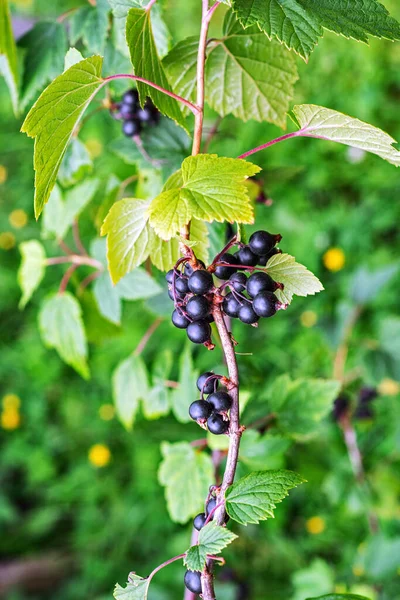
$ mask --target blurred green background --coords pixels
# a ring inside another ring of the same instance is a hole
[[[340,428],[331,416],[321,423],[316,437],[306,443],[260,444],[240,470],[242,474],[257,468],[287,467],[300,473],[309,481],[278,506],[275,519],[248,528],[234,526],[241,538],[226,551],[227,566],[218,572],[218,600],[299,600],[336,590],[363,594],[372,600],[400,600],[400,420],[399,416],[400,344],[398,245],[400,179],[398,170],[376,157],[317,140],[301,139],[281,144],[253,158],[263,167],[260,184],[267,202],[257,202],[257,227],[282,233],[281,249],[295,256],[321,279],[326,291],[314,297],[296,298],[290,308],[256,330],[234,323],[234,333],[239,342],[239,366],[244,389],[251,391],[244,419],[248,424],[266,415],[266,391],[283,372],[295,377],[332,377],[334,359],[350,314],[362,304],[359,317],[349,339],[345,392],[353,405],[365,386],[378,390],[369,418],[354,420],[368,483],[362,487],[355,482]],[[80,297],[90,348],[91,380],[85,381],[41,342],[37,321],[40,302],[58,287],[64,267],[52,267],[24,312],[18,309],[20,292],[17,281],[20,242],[41,237],[41,225],[33,217],[32,141],[18,132],[23,120],[14,118],[4,81],[0,79],[0,309],[1,313],[0,398],[0,596],[8,600],[85,598],[95,600],[110,598],[115,581],[124,582],[130,569],[145,576],[158,564],[189,547],[190,525],[175,525],[168,516],[163,489],[157,480],[161,441],[194,440],[201,436],[195,423],[181,424],[171,415],[151,422],[140,416],[129,433],[114,416],[111,387],[112,370],[135,348],[158,314],[151,302],[125,302],[121,328],[106,322],[98,313],[90,291]],[[297,60],[301,79],[296,85],[295,102],[320,104],[349,114],[376,125],[400,140],[400,45],[373,39],[369,47],[326,33],[307,64]],[[110,150],[110,143],[121,138],[120,127],[104,110],[84,124],[81,136],[94,162],[94,173],[103,181],[113,172],[123,181],[136,170]],[[280,134],[277,127],[227,117],[210,144],[210,151],[231,157]],[[176,382],[183,338],[166,316],[142,355],[149,368],[164,351],[170,351],[174,359],[169,379]],[[10,4],[17,29],[41,18],[53,19],[81,2],[19,0]],[[165,3],[165,18],[174,42],[199,31],[196,4],[176,0]],[[178,562],[156,576],[149,600],[174,600],[183,596],[183,567]],[[93,218],[102,198],[96,199],[79,218],[83,239],[88,245],[97,232]],[[212,354],[201,347],[193,351],[196,369],[217,368],[222,360],[219,348]],[[379,520],[379,530],[371,534],[368,522],[369,511]],[[55,241],[44,241],[49,256],[60,254]],[[393,0],[384,4],[400,20],[400,6]],[[215,114],[207,114],[206,131],[215,123]],[[9,586],[11,568],[21,573]],[[81,279],[75,276],[69,286],[76,290]],[[188,404],[194,399],[195,389],[188,391]],[[216,15],[216,32],[223,17]]]

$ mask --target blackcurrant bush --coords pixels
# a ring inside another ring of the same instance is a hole
[[[206,521],[207,517],[205,513],[199,513],[194,519],[193,524],[194,528],[198,531],[199,531],[203,528]]]
[[[244,246],[237,252],[235,254],[240,264],[246,266],[253,266],[257,265],[258,261],[258,256],[252,252],[252,250],[248,247],[250,246]]]
[[[186,329],[190,322],[184,314],[176,309],[175,309],[172,314],[171,319],[175,327],[182,329]]]
[[[197,321],[189,324],[187,328],[187,335],[190,340],[194,343],[200,344],[210,340],[211,334],[211,328],[209,323],[204,320],[200,320],[202,321]]]
[[[190,276],[194,271],[193,267],[192,266],[189,262],[186,262],[185,265],[184,270],[184,274],[188,276]],[[198,264],[202,267],[201,268],[205,269],[206,267],[203,261],[197,259]]]
[[[259,319],[259,317],[255,312],[252,307],[251,303],[246,303],[241,306],[239,312],[238,316],[239,318],[243,323],[250,324],[256,323]]]
[[[270,258],[275,255],[281,253],[281,251],[277,248],[273,248],[268,254],[260,256],[258,264],[261,266],[266,266],[267,263]]]
[[[208,293],[212,289],[214,284],[212,275],[207,270],[200,269],[193,272],[190,276],[188,282],[188,286],[191,292],[198,294],[204,294]]]
[[[251,275],[248,279],[246,288],[249,295],[254,298],[257,294],[263,291],[267,290],[272,292],[276,288],[275,283],[271,277],[267,273],[261,272],[256,272]]]
[[[219,413],[228,411],[231,407],[232,403],[232,397],[226,392],[220,391],[210,394],[208,397],[208,401],[212,406],[215,412]]]
[[[226,280],[230,278],[231,275],[237,271],[236,266],[230,267],[221,265],[216,267],[215,273],[216,277],[222,280]],[[225,253],[220,257],[218,262],[222,262],[227,263],[231,265],[238,265],[238,260],[235,256],[228,253]]]
[[[278,235],[271,234],[265,231],[257,231],[250,236],[249,243],[250,248],[255,255],[262,256],[268,254],[270,251],[281,238],[282,237]]]
[[[133,106],[138,105],[139,99],[139,95],[137,90],[133,89],[131,89],[124,93],[123,97],[122,98],[122,103],[127,105],[129,106]]]
[[[188,283],[188,279],[185,277],[176,277],[175,280],[175,286],[176,290],[182,294],[187,294],[189,291]]]
[[[207,419],[207,424],[208,430],[212,433],[216,435],[220,435],[226,433],[229,428],[229,421],[225,421],[221,415],[217,414],[213,414]]]
[[[194,296],[188,300],[186,307],[186,310],[189,316],[194,320],[198,321],[205,318],[209,314],[210,306],[208,300],[203,296]]]
[[[173,280],[174,273],[174,269],[170,269],[166,274],[165,277],[166,281],[170,284],[172,284]]]
[[[216,508],[217,503],[216,498],[210,498],[207,503],[206,506],[206,516],[208,517],[212,511]]]
[[[270,317],[274,315],[277,311],[276,305],[278,301],[277,297],[272,293],[268,291],[263,291],[256,295],[253,301],[253,309],[256,314],[261,317]]]
[[[238,301],[232,293],[230,293],[226,295],[222,304],[222,308],[224,312],[226,315],[234,318],[238,317],[239,311],[239,310],[241,306],[240,302]]]
[[[218,379],[214,378],[214,373],[210,372],[206,372],[201,374],[197,380],[197,388],[205,394],[210,394],[216,390],[218,386]]]
[[[204,421],[208,419],[212,413],[213,409],[212,405],[208,401],[204,400],[196,400],[190,405],[189,410],[189,414],[192,419],[196,421],[199,420]]]
[[[197,571],[193,571],[187,570],[184,577],[184,584],[188,590],[195,594],[201,594],[202,590],[201,581],[201,572]]]
[[[136,119],[131,119],[124,121],[124,122],[122,126],[122,130],[125,136],[130,137],[139,134],[141,129],[140,124]]]
[[[247,277],[245,273],[241,272],[236,272],[238,273],[234,273],[229,279],[231,289],[232,288],[239,293],[245,290],[247,281]]]

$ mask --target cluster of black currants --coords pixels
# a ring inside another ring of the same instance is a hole
[[[336,398],[333,407],[333,416],[336,421],[340,421],[350,416],[354,419],[359,420],[367,420],[373,418],[374,414],[372,403],[378,396],[378,391],[374,388],[365,386],[360,389],[356,402],[352,404],[350,397],[343,393]]]
[[[150,98],[147,98],[143,108],[140,106],[138,90],[131,89],[124,93],[121,102],[113,105],[111,109],[111,113],[114,118],[122,121],[122,132],[128,137],[132,137],[140,134],[144,125],[154,125],[158,123],[160,114],[152,102]]]
[[[220,380],[224,378],[211,372],[201,374],[197,381],[197,387],[201,394],[201,399],[194,401],[189,408],[189,416],[201,426],[217,436],[228,432],[230,423],[228,413],[232,404],[232,399],[227,391],[218,390]],[[203,398],[207,394],[207,399]]]

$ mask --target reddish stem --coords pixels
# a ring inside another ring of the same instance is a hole
[[[263,150],[282,141],[295,137],[302,135],[300,131],[295,132],[286,134],[250,150],[237,157],[240,159],[244,159],[251,155]]]
[[[70,279],[75,270],[77,269],[79,265],[75,264],[71,264],[65,273],[60,283],[59,290],[59,294],[63,294],[65,292],[68,285]]]

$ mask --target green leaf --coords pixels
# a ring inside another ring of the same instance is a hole
[[[230,11],[226,16],[224,24],[224,37],[212,46],[206,64],[206,101],[217,113],[223,117],[230,113],[245,121],[252,119],[259,121],[268,121],[284,128],[286,127],[286,117],[293,94],[294,84],[298,78],[295,59],[279,42],[271,42],[257,26],[244,30]]]
[[[19,246],[22,258],[21,264],[17,276],[19,285],[22,291],[22,296],[19,304],[19,308],[24,308],[30,299],[33,293],[37,288],[42,280],[46,269],[46,254],[42,245],[36,239],[21,243]]]
[[[118,584],[116,584],[113,595],[116,600],[147,600],[149,584],[150,583],[148,579],[142,578],[133,573],[129,574],[129,580],[125,588],[123,588]]]
[[[172,86],[174,92],[182,97],[186,98],[194,103],[196,99],[196,81],[197,63],[198,47],[199,41],[198,37],[190,37],[177,43],[163,60],[163,65],[165,69],[168,79]],[[182,108],[183,114],[189,114],[189,108],[185,106]]]
[[[305,137],[313,137],[337,142],[375,154],[392,164],[400,167],[400,152],[392,146],[396,141],[390,135],[367,123],[333,110],[314,105],[298,105],[293,108],[295,122],[299,125],[300,129],[297,135]]]
[[[143,359],[139,356],[132,355],[120,363],[115,370],[112,376],[113,397],[118,417],[128,431],[132,428],[137,411],[139,407],[139,401],[147,396],[149,387],[147,371]]]
[[[356,304],[363,305],[371,301],[381,293],[383,287],[391,280],[393,276],[397,274],[399,270],[399,264],[392,264],[390,265],[386,265],[376,270],[372,271],[364,267],[360,267],[353,276],[351,283],[350,295],[352,299]]]
[[[214,220],[221,222],[225,221],[251,223],[253,219],[253,211],[245,184],[247,178],[254,175],[260,171],[259,167],[244,160],[220,157],[216,155],[202,154],[186,158],[182,164],[182,170],[173,175],[167,183],[162,193],[154,199],[149,208],[150,222],[160,237],[168,240],[194,217],[210,222]]]
[[[165,382],[169,377],[173,362],[172,351],[166,350],[157,356],[152,368],[152,386],[147,396],[142,403],[144,415],[146,419],[156,419],[167,414],[170,410],[169,393],[170,390],[165,386]]]
[[[58,178],[62,186],[67,187],[74,185],[80,181],[92,171],[93,165],[90,155],[85,146],[78,138],[73,138],[67,148],[60,167]]]
[[[144,78],[155,83],[168,91],[172,91],[164,71],[155,43],[152,27],[150,12],[143,9],[132,8],[129,12],[126,23],[126,36],[130,52],[131,60],[136,75]],[[169,117],[185,128],[185,124],[183,116],[177,101],[152,87],[138,82],[137,85],[142,106],[147,96],[150,97],[161,113]]]
[[[35,178],[35,214],[38,219],[55,184],[59,167],[76,124],[93,96],[102,84],[101,73],[102,59],[98,55],[86,59],[74,65],[55,79],[41,95],[29,112],[20,130],[35,138],[34,158]]]
[[[183,524],[200,512],[209,487],[214,478],[211,457],[205,453],[197,451],[187,442],[181,442],[173,444],[164,441],[161,446],[161,450],[163,457],[159,471],[159,480],[161,485],[165,486],[165,492],[168,511],[172,520]]]
[[[302,265],[296,262],[294,257],[284,253],[277,254],[270,258],[266,267],[268,274],[277,282],[284,284],[284,290],[276,290],[275,294],[282,303],[290,304],[294,294],[301,296],[313,295],[325,289],[324,288],[318,278],[309,271]]]
[[[108,14],[110,10],[110,6],[107,0],[96,0],[96,6],[85,6],[75,11],[69,21],[70,25],[70,30],[69,32],[71,43],[74,44],[81,39],[90,53],[97,54],[103,54],[107,35],[108,25],[109,25]]]
[[[246,525],[250,523],[258,524],[261,521],[275,516],[273,512],[277,503],[281,502],[288,494],[289,490],[305,482],[301,476],[293,472],[285,470],[271,471],[262,471],[254,472],[244,477],[229,487],[225,494],[226,506],[227,512],[231,518],[240,523]]]
[[[67,69],[83,60],[84,60],[84,58],[80,52],[76,48],[72,47],[71,46],[65,56],[64,63],[64,71],[68,70]]]
[[[89,379],[89,369],[87,363],[87,357],[88,353],[86,336],[82,319],[82,313],[81,308],[74,296],[67,292],[53,295],[46,299],[41,308],[39,315],[39,326],[42,338],[44,342],[47,346],[56,350],[64,362],[71,366],[85,379]]]
[[[28,105],[38,91],[43,89],[44,86],[58,76],[63,71],[64,59],[68,47],[66,35],[64,26],[56,21],[50,22],[39,22],[27,33],[20,39],[18,45],[25,49],[24,66],[24,72],[21,87],[21,103],[24,107]]]
[[[321,596],[317,597],[309,598],[306,600],[369,600],[367,597],[353,594],[330,594]]]
[[[0,0],[0,72],[4,77],[9,90],[15,115],[18,115],[18,74],[17,53],[12,28],[10,11],[9,10],[8,0]]]
[[[224,527],[218,526],[211,522],[200,530],[197,544],[189,548],[184,559],[184,564],[189,570],[196,571],[202,571],[206,563],[207,555],[217,555],[234,540],[238,537],[228,529]]]
[[[191,397],[192,390],[196,388],[196,384],[198,373],[194,366],[191,347],[187,342],[179,360],[179,388],[172,390],[171,399],[172,410],[177,420],[182,423],[187,423],[191,420],[188,414],[188,409],[191,402],[187,399]]]

